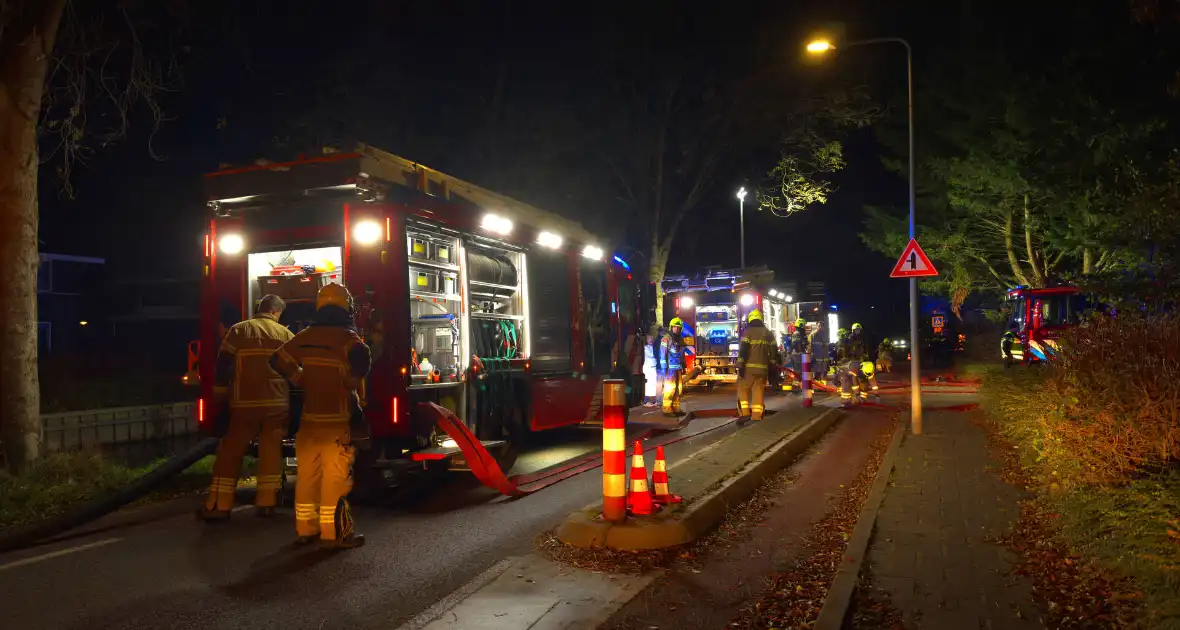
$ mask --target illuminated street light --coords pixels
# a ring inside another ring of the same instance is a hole
[[[811,54],[823,54],[835,49],[834,45],[827,39],[814,39],[806,44],[806,51]]]
[[[739,200],[740,222],[740,268],[745,269],[744,227],[744,200],[747,194],[746,188],[741,187],[736,195]]]
[[[911,241],[916,239],[915,222],[915,163],[913,75],[912,48],[906,39],[894,37],[886,37],[840,43],[842,48],[875,44],[900,44],[905,48],[907,60],[908,132],[909,147],[908,164],[909,194],[909,234]],[[911,430],[916,435],[922,434],[922,410],[919,369],[918,324],[918,289],[917,278],[911,277],[909,281],[910,316],[911,372]],[[830,37],[814,36],[805,45],[806,51],[812,56],[820,56],[837,48]]]

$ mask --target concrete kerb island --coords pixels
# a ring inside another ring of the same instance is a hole
[[[622,523],[611,523],[601,519],[601,502],[596,502],[570,515],[557,530],[557,538],[567,544],[582,548],[602,547],[623,550],[659,549],[688,543],[711,531],[724,517],[728,510],[750,496],[764,480],[787,465],[830,428],[843,415],[840,409],[817,406],[810,408],[793,407],[781,410],[759,422],[751,425],[679,462],[669,462],[672,491],[684,496],[683,503],[664,508],[650,516],[630,517]]]

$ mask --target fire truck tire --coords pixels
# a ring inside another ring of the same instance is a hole
[[[99,500],[79,507],[47,522],[36,523],[4,534],[0,539],[0,552],[6,552],[31,546],[40,541],[63,533],[106,515],[148,494],[166,480],[180,473],[199,460],[215,451],[219,442],[218,438],[205,438],[187,451],[161,464],[133,482],[127,487]]]

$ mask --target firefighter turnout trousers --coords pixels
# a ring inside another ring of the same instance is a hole
[[[737,389],[740,413],[741,418],[749,418],[760,421],[763,417],[765,408],[764,403],[765,390],[767,385],[767,374],[747,374],[737,381]]]
[[[282,479],[281,462],[281,445],[287,431],[288,412],[286,407],[233,407],[230,411],[228,432],[221,440],[216,453],[210,489],[204,505],[207,511],[228,511],[232,509],[242,461],[252,440],[258,439],[258,478],[255,505],[259,507],[275,507]]]
[[[851,403],[854,399],[863,398],[867,398],[867,392],[862,391],[861,385],[860,368],[860,361],[847,361],[838,365],[838,370],[837,374],[840,386],[840,396],[843,403]]]
[[[665,413],[677,413],[681,411],[680,401],[683,391],[683,372],[680,370],[672,370],[663,374],[663,392],[662,411]]]
[[[323,540],[336,540],[344,538],[353,532],[353,521],[347,497],[353,487],[353,466],[355,453],[346,423],[338,427],[314,426],[301,430],[296,434],[297,478],[295,493],[296,532],[301,537],[319,536]]]

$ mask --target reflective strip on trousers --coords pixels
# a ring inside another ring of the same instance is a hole
[[[318,513],[318,506],[314,504],[296,503],[294,507],[296,519],[306,521],[316,520]]]
[[[336,506],[321,506],[319,510],[319,522],[323,524],[327,523],[335,525],[335,520]]]

